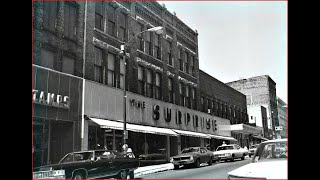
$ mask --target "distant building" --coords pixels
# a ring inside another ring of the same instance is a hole
[[[266,108],[260,105],[248,105],[247,108],[249,119],[249,123],[262,128],[262,132],[261,136],[266,138],[269,137],[268,127],[267,120],[267,113]]]
[[[279,132],[280,132],[279,134],[281,138],[286,138],[287,136],[287,127],[286,129],[287,125],[287,104],[282,100],[278,97],[277,98],[278,111],[279,127],[280,127]]]
[[[275,126],[279,126],[278,116],[278,112],[276,96],[276,84],[268,75],[264,75],[262,76],[258,76],[246,79],[243,79],[227,83],[226,84],[246,95],[247,100],[247,104],[248,106],[253,105],[260,105],[266,108],[269,133],[269,137],[267,138],[275,138]]]

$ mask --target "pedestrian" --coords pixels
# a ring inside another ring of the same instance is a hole
[[[225,141],[224,140],[222,145],[226,145]]]
[[[127,144],[124,144],[122,147],[123,152],[125,155],[125,157],[134,158],[135,158],[135,157],[131,148],[129,148]]]

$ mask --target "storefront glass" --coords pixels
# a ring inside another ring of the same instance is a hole
[[[188,147],[200,147],[200,142],[201,142],[199,137],[185,136],[182,135],[181,138],[181,150]]]

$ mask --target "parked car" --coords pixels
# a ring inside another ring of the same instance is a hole
[[[134,178],[134,170],[139,167],[139,160],[128,155],[120,152],[109,150],[92,150],[88,151],[72,152],[65,155],[57,164],[53,164],[34,168],[33,177],[35,179],[61,178],[71,179],[98,178],[105,178],[109,177],[120,178],[125,178],[130,177],[130,179]]]
[[[158,149],[156,152],[148,154],[143,154],[139,155],[139,161],[141,166],[151,165],[167,163],[168,162],[167,158],[166,149],[164,148],[160,148],[162,149]]]
[[[218,161],[223,160],[227,161],[228,160],[234,161],[234,159],[241,158],[241,160],[244,160],[246,155],[248,155],[248,150],[246,149],[241,148],[239,145],[235,144],[230,144],[228,145],[222,145],[218,147],[217,148],[215,152],[213,152],[214,156],[214,157],[218,159]]]
[[[243,166],[232,171],[228,173],[228,179],[237,178],[249,178],[262,179],[260,178],[267,179],[287,179],[287,159],[288,155],[287,146],[287,139],[278,139],[272,140],[262,142],[258,147],[254,156],[251,163]]]
[[[249,155],[250,158],[253,154],[254,156],[254,152],[255,154],[257,147],[260,145],[258,144],[254,144],[256,145],[252,145],[249,149],[249,153],[248,151]]]
[[[196,167],[200,167],[200,164],[203,163],[208,163],[209,165],[213,165],[211,164],[216,161],[213,156],[213,152],[206,149],[207,148],[201,147],[187,147],[189,148],[184,148],[180,154],[176,156],[174,156],[170,158],[170,162],[174,164],[174,169],[178,169],[180,166],[181,165],[192,165]]]

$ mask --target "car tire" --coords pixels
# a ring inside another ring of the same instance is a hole
[[[209,161],[208,160],[208,165],[212,165],[213,163],[213,161],[211,157]]]
[[[134,171],[130,171],[129,174],[130,179],[134,179]]]
[[[78,172],[77,172],[73,175],[73,179],[83,179],[86,177],[82,174],[84,173]]]
[[[174,165],[174,169],[177,170],[175,169],[179,169],[179,165]]]
[[[245,154],[243,154],[243,157],[242,155],[241,160],[244,160],[245,158]]]
[[[197,159],[196,160],[194,164],[195,167],[198,168],[200,167],[200,159],[199,158]]]
[[[229,160],[232,162],[234,162],[235,155],[233,154],[232,153],[232,158]]]
[[[251,154],[249,154],[249,157],[251,157]]]
[[[126,170],[121,170],[118,175],[118,178],[121,179],[128,179],[129,174],[128,174]]]

